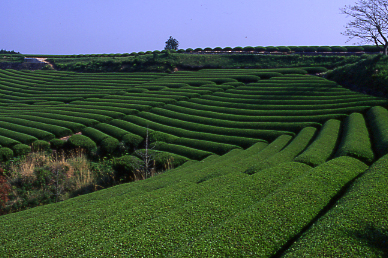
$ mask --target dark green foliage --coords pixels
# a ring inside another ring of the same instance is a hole
[[[135,134],[129,133],[128,133],[124,135],[122,139],[121,139],[123,143],[127,146],[128,146],[133,149],[138,147],[143,141],[144,140],[143,137],[139,136]]]
[[[307,147],[312,140],[316,132],[316,128],[310,127],[305,127],[293,140],[293,141],[282,150],[269,158],[251,167],[244,172],[251,175],[261,170],[266,169],[278,165],[278,164],[292,161],[293,159]]]
[[[360,46],[346,46],[347,51],[350,52],[363,52],[365,50],[364,47]]]
[[[126,182],[131,181],[133,181],[136,177],[137,172],[136,170],[140,169],[141,164],[142,160],[134,156],[130,155],[126,155],[121,157],[114,160],[114,164],[113,165],[116,172],[116,174],[117,180]]]
[[[180,252],[181,256],[205,257],[217,256],[228,257],[247,257],[251,256],[272,257],[290,240],[292,239],[318,215],[325,206],[329,204],[332,198],[336,196],[341,188],[365,170],[367,166],[358,160],[348,157],[342,157],[326,163],[312,170],[308,170],[301,176],[295,177],[282,187],[260,199],[257,203],[242,211],[232,218],[194,242],[189,248],[185,248],[185,252]],[[272,175],[277,172],[267,172]],[[322,257],[318,253],[315,257]],[[337,242],[330,239],[332,243]]]
[[[301,68],[305,70],[310,74],[314,74],[321,73],[328,71],[325,67],[307,67],[305,68]]]
[[[234,79],[238,80],[239,82],[248,83],[256,82],[261,79],[260,78],[260,77],[252,75],[247,75],[243,76],[243,75],[241,76],[230,76]]]
[[[15,156],[22,156],[26,155],[31,151],[31,147],[25,144],[16,144],[16,145],[12,147],[12,149],[14,153]]]
[[[328,46],[320,46],[322,47],[318,47],[317,51],[320,52],[332,52],[332,49]]]
[[[372,139],[373,139],[374,149],[378,156],[381,157],[388,153],[388,111],[384,107],[377,106],[370,109],[367,113],[367,117],[368,125],[370,128]]]
[[[254,51],[262,52],[266,51],[266,48],[261,46],[258,46],[254,48],[256,50]]]
[[[18,141],[7,137],[1,136],[0,137],[0,145],[4,147],[8,147],[10,148],[15,145],[21,142]]]
[[[366,124],[365,120],[362,114],[358,113],[353,113],[345,119],[341,140],[338,150],[336,154],[337,157],[342,156],[349,156],[357,158],[365,162],[370,163],[374,160],[374,154],[372,148],[368,130]]]
[[[282,46],[278,46],[280,47],[277,47],[279,52],[281,52],[286,53],[291,51],[292,50],[288,47]]]
[[[37,140],[37,138],[33,136],[27,134],[21,133],[6,129],[2,128],[0,128],[0,136],[2,136],[13,139],[20,142],[28,145]],[[3,143],[1,140],[0,143],[2,146],[6,146],[8,147],[10,143]]]
[[[46,151],[50,150],[50,143],[46,141],[40,140],[36,140],[38,141],[33,142],[31,148],[32,146],[32,151]]]
[[[387,181],[388,179],[388,156],[386,155],[377,161],[361,176],[351,185],[349,190],[345,194],[335,205],[308,229],[286,252],[284,257],[303,257],[306,253],[313,257],[340,257],[345,255],[348,257],[386,257],[388,253],[387,243],[388,235],[387,229],[388,225],[387,215],[388,211],[387,207],[388,199],[387,193],[388,189]]]
[[[88,153],[92,153],[96,151],[97,147],[96,143],[88,137],[83,135],[73,135],[68,139],[67,144],[70,148],[75,148],[73,149],[79,148],[84,150],[88,152]]]
[[[332,46],[331,48],[333,52],[347,52],[347,51],[346,47],[338,46]]]
[[[107,137],[101,141],[99,145],[100,145],[101,150],[104,156],[105,155],[110,155],[112,154],[118,149],[119,145],[119,141],[115,138],[111,137]]]
[[[90,138],[95,142],[98,144],[100,144],[101,141],[109,137],[109,135],[102,132],[96,129],[91,127],[87,127],[82,130],[82,134]]]
[[[50,141],[50,144],[51,148],[57,150],[63,148],[65,144],[65,141],[58,139],[54,139]]]
[[[272,46],[268,46],[265,48],[267,52],[275,52],[279,50],[277,47]]]
[[[38,138],[36,139],[49,140],[55,138],[55,135],[49,132],[35,128],[34,128],[27,126],[20,125],[8,122],[2,121],[0,121],[0,128],[2,128],[32,136]],[[17,119],[12,119],[9,121],[15,120],[19,120]]]
[[[162,151],[164,151],[180,155],[186,157],[190,159],[199,160],[201,160],[208,156],[213,154],[213,153],[196,149],[180,145],[166,143],[164,142],[157,142],[155,149]]]
[[[294,161],[301,162],[309,165],[314,167],[321,164],[325,162],[334,154],[337,143],[339,138],[340,128],[341,122],[337,120],[331,119],[326,122],[322,127],[319,133],[314,141],[308,146],[306,150],[295,158]]]
[[[163,170],[175,168],[180,166],[191,159],[188,158],[180,155],[158,150],[148,150],[154,161],[156,170]],[[145,150],[146,149],[139,149],[133,154],[136,156],[141,159],[143,158],[142,153],[144,156]]]
[[[0,147],[0,162],[4,162],[10,160],[14,155],[14,153],[12,149],[6,147],[2,147],[1,149]]]

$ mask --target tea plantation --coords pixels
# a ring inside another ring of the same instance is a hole
[[[313,68],[282,68],[278,69],[204,69],[197,71],[179,71],[171,74],[157,73],[101,73],[93,74],[57,71],[28,71],[0,70],[0,150],[11,148],[16,156],[21,146],[31,145],[38,140],[48,141],[81,132],[108,154],[122,142],[138,149],[148,133],[157,151],[180,156],[188,161],[176,168],[148,179],[120,185],[60,202],[0,217],[0,256],[9,257],[272,257],[388,257],[388,100],[351,91],[331,81],[308,73]]]

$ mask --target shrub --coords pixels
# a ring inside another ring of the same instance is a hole
[[[328,46],[320,46],[322,47],[318,47],[317,51],[320,52],[332,52],[332,49]]]
[[[304,68],[300,68],[306,71],[310,74],[314,74],[326,72],[328,71],[328,69],[324,67],[308,67]]]
[[[258,47],[254,47],[254,50],[259,52],[263,52],[266,51],[266,48],[261,46],[256,46]]]
[[[342,156],[349,156],[360,159],[360,160],[365,162],[370,163],[374,160],[374,154],[371,145],[369,134],[363,115],[359,113],[353,113],[345,119],[343,133],[341,141],[338,150],[336,154],[337,157]]]
[[[365,49],[361,46],[348,46],[346,47],[348,52],[363,52],[364,50]]]
[[[347,52],[347,49],[345,47],[339,46],[332,46],[331,48],[333,52]]]
[[[283,46],[279,46],[278,49],[279,52],[284,52],[282,53],[291,52],[291,49],[288,47]]]
[[[243,48],[239,46],[235,47],[231,50],[236,51],[243,51]]]
[[[210,51],[214,50],[210,47],[206,47],[205,49],[204,47],[204,51]]]
[[[220,51],[224,50],[220,47],[217,47],[212,50],[216,51]]]
[[[46,141],[40,140],[38,140],[32,143],[32,151],[48,151],[50,148],[50,143]]]
[[[110,155],[114,153],[118,148],[119,144],[119,142],[116,138],[110,137],[103,139],[100,144],[101,150],[101,151],[103,154],[104,155]]]
[[[186,52],[190,52],[195,51],[191,48],[188,48],[184,51]]]
[[[306,46],[308,47],[304,47],[304,52],[311,52],[309,53],[316,52],[318,48],[319,47],[313,46]]]
[[[31,147],[25,144],[18,144],[16,145],[12,148],[15,156],[22,156],[26,155],[31,151]]]
[[[382,50],[379,46],[373,45],[364,45],[366,46],[361,46],[363,47],[365,52],[369,52],[376,53],[380,52]]]
[[[308,147],[303,153],[296,157],[294,161],[301,162],[312,166],[316,166],[321,164],[325,162],[333,155],[339,138],[340,127],[341,123],[339,120],[330,119],[323,125],[318,135],[314,141]]]
[[[226,47],[222,49],[225,51],[231,51],[233,49],[230,47]]]
[[[255,48],[251,46],[247,46],[242,49],[245,51],[254,51],[255,49]]]
[[[180,145],[173,144],[169,144],[164,142],[157,142],[156,149],[162,151],[164,151],[184,156],[190,159],[201,160],[208,156],[212,155],[213,153],[188,147]]]
[[[265,48],[267,52],[275,52],[279,50],[277,47],[272,46],[268,46]]]
[[[197,48],[193,50],[196,52],[203,51],[203,49],[201,48]]]
[[[60,139],[54,139],[50,141],[51,148],[56,150],[60,149],[64,147],[65,141],[64,141]]]
[[[238,76],[232,76],[230,77],[239,81],[239,82],[248,83],[256,82],[260,80],[260,77],[252,75],[242,75]]]
[[[123,136],[122,141],[123,143],[133,149],[137,148],[142,142],[143,142],[144,138],[135,134],[129,133],[128,133]]]
[[[380,106],[376,106],[372,108],[367,112],[367,120],[372,133],[372,137],[376,153],[380,157],[388,153],[388,110]]]
[[[138,175],[137,170],[139,170],[143,161],[140,159],[134,156],[130,155],[126,155],[121,157],[114,160],[113,163],[113,168],[114,168],[116,172],[116,176],[118,181],[132,181],[138,178]]]
[[[97,146],[95,142],[88,137],[83,135],[73,135],[68,139],[67,144],[70,148],[80,148],[85,150],[89,153],[95,152],[97,150]]]
[[[13,157],[14,155],[14,151],[13,153],[12,149],[6,147],[2,147],[1,149],[0,147],[0,160],[1,162],[6,161],[7,161]]]

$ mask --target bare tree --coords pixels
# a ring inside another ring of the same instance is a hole
[[[349,41],[355,38],[359,38],[362,43],[371,43],[377,46],[383,46],[384,51],[384,55],[387,55],[388,43],[387,37],[388,35],[388,0],[360,0],[352,6],[346,6],[340,9],[342,13],[348,15],[354,19],[345,25],[346,31],[342,34],[349,37]]]
[[[141,171],[141,176],[145,179],[151,177],[152,173],[152,169],[154,168],[155,164],[155,159],[153,151],[156,145],[154,144],[150,149],[149,142],[149,136],[148,127],[147,127],[145,143],[145,147],[144,152],[138,151],[135,152],[142,158],[143,162],[139,168],[140,173]]]

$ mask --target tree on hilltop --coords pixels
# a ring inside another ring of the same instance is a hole
[[[166,50],[178,50],[179,43],[178,40],[177,40],[171,36],[170,37],[165,43],[166,44],[165,49]]]
[[[348,15],[354,19],[345,25],[346,31],[342,34],[349,37],[349,41],[355,38],[359,38],[362,43],[371,43],[377,46],[383,46],[384,51],[384,55],[388,55],[388,38],[388,0],[360,0],[352,6],[346,6],[340,9],[342,13]]]

